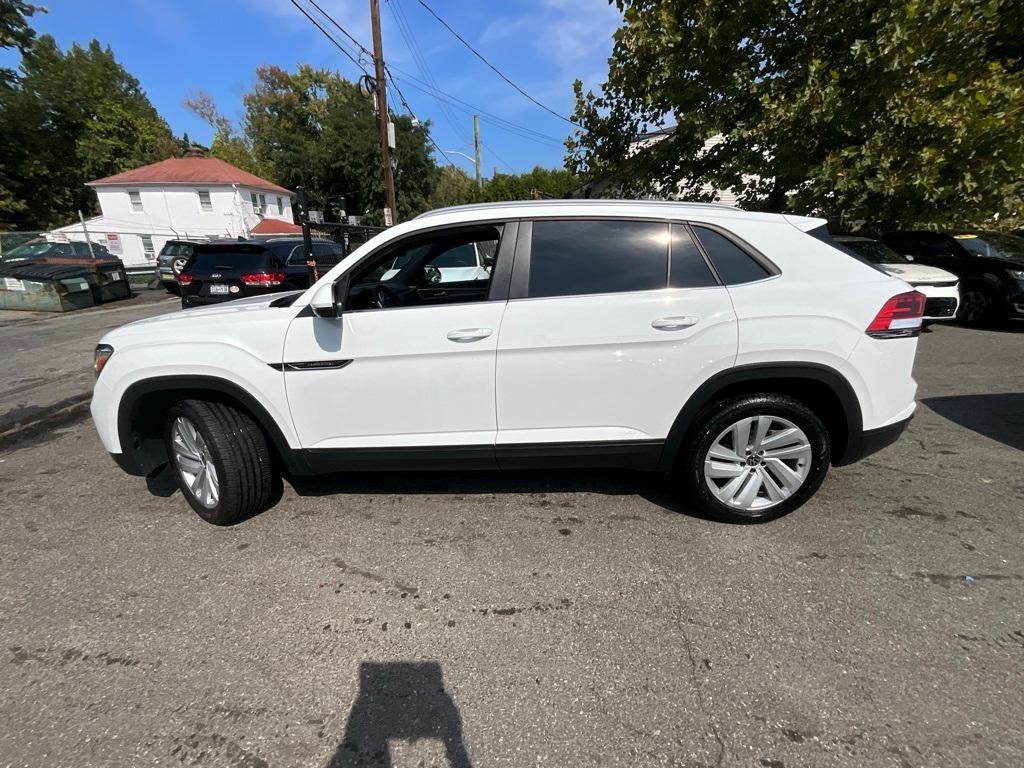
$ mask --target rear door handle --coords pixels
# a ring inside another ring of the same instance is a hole
[[[489,328],[470,328],[466,329],[458,329],[447,332],[447,339],[457,343],[467,343],[481,340],[490,336],[493,331]]]
[[[698,323],[698,318],[691,316],[676,316],[660,318],[655,320],[650,323],[654,329],[665,331],[676,331],[691,327]]]

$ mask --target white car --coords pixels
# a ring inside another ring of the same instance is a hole
[[[834,240],[859,256],[878,266],[887,273],[904,281],[926,296],[924,321],[954,320],[956,316],[960,301],[959,278],[952,273],[937,267],[914,263],[911,258],[899,254],[880,241],[864,237],[848,236],[834,236]]]
[[[745,212],[727,206],[657,202],[561,200],[467,206],[435,211],[380,232],[306,291],[256,297],[135,322],[105,335],[95,353],[97,378],[91,409],[102,443],[124,470],[137,476],[172,471],[187,501],[206,521],[227,525],[273,504],[282,477],[348,470],[622,467],[667,473],[696,510],[730,521],[763,521],[792,511],[817,491],[830,465],[848,464],[899,437],[915,409],[914,361],[924,296],[819,238],[823,220]],[[437,282],[438,264],[471,243],[475,253],[494,254],[493,263],[464,280]]]

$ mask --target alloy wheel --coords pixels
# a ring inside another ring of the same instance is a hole
[[[177,257],[172,260],[171,265],[173,273],[176,275],[180,274],[184,267],[187,261],[187,257]]]
[[[723,430],[712,443],[704,459],[704,478],[709,489],[724,504],[739,511],[760,512],[781,503],[798,491],[807,479],[810,470],[813,450],[810,441],[804,431],[787,419],[770,415],[758,415],[741,419]]]
[[[204,507],[212,509],[217,506],[219,499],[219,481],[216,469],[206,443],[193,422],[185,417],[180,416],[175,419],[171,433],[176,467],[183,484]]]
[[[988,309],[988,298],[983,291],[972,289],[964,292],[961,298],[962,312],[963,319],[967,322],[974,322],[982,318],[986,313]]]

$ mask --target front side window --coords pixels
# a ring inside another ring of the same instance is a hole
[[[131,212],[143,212],[143,206],[140,192],[137,190],[131,190],[128,192],[130,203]]]
[[[361,310],[485,301],[489,294],[494,258],[485,254],[496,254],[502,227],[488,225],[464,230],[448,231],[409,238],[371,258],[354,272],[345,306],[346,310]]]
[[[954,239],[972,255],[1015,261],[1024,260],[1024,238],[1000,233],[987,232],[978,234],[962,234],[954,235]]]
[[[213,208],[211,196],[209,190],[199,190],[198,195],[200,206],[202,212],[212,212]]]
[[[533,222],[528,288],[530,298],[640,291],[664,288],[667,282],[669,233],[667,224],[662,222],[615,220],[542,220]]]
[[[153,259],[155,256],[155,251],[152,235],[141,235],[141,239],[142,243],[144,256],[148,259]]]
[[[732,285],[757,281],[770,276],[768,270],[732,241],[713,229],[701,226],[694,226],[693,229],[709,258],[725,284]]]

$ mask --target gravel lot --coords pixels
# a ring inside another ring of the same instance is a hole
[[[0,765],[58,766],[153,765],[249,766],[449,765],[456,766],[1014,766],[1024,764],[1024,533],[1024,327],[985,332],[940,326],[922,336],[917,369],[922,407],[902,441],[857,465],[832,472],[815,500],[787,518],[763,526],[727,526],[690,516],[651,477],[607,472],[351,475],[287,490],[277,508],[228,530],[203,524],[177,495],[161,499],[115,468],[83,413],[0,448]],[[0,390],[42,375],[32,367],[85,367],[101,329],[65,318],[0,324],[0,345],[7,359]],[[110,317],[111,326],[155,307],[148,305]],[[46,347],[42,356],[24,351],[31,337]]]

